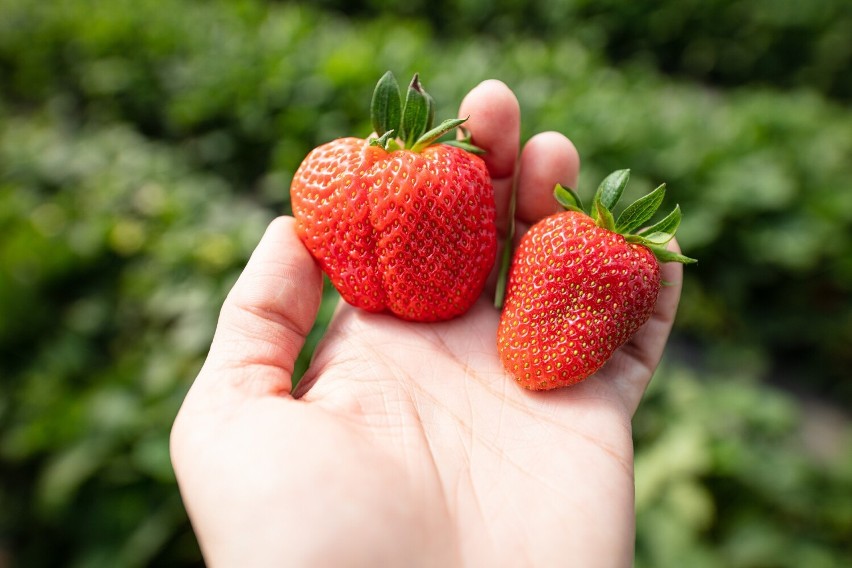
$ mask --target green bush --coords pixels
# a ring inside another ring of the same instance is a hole
[[[809,2],[787,2],[776,0],[754,0],[747,2],[732,2],[725,0],[498,0],[409,0],[403,4],[382,0],[318,0],[317,4],[358,17],[373,17],[376,13],[422,18],[428,21],[442,38],[464,38],[472,33],[499,38],[521,36],[538,37],[549,42],[565,37],[576,38],[598,50],[614,63],[642,62],[666,72],[721,86],[756,84],[813,89],[847,102],[852,96],[852,78],[847,70],[852,66],[852,49],[848,38],[852,35],[852,11],[844,0],[817,0]]]
[[[824,78],[850,51],[837,32],[850,21],[838,2],[820,2],[768,16],[768,4],[660,4],[654,11],[628,2],[442,2],[458,9],[452,21],[422,2],[410,2],[399,20],[385,4],[324,2],[329,11],[292,3],[158,0],[67,0],[49,3],[0,0],[0,370],[0,546],[20,565],[122,566],[197,564],[198,551],[175,490],[166,444],[171,421],[209,345],[218,307],[270,218],[288,210],[288,180],[309,148],[338,136],[368,133],[367,106],[374,81],[388,68],[403,76],[419,71],[445,117],[479,80],[496,76],[512,86],[522,103],[524,137],[547,128],[572,137],[582,154],[581,194],[612,169],[630,166],[636,194],[664,180],[686,214],[678,240],[699,265],[687,267],[683,302],[670,351],[673,361],[661,370],[636,420],[639,566],[825,566],[851,563],[852,468],[848,420],[838,419],[829,456],[813,453],[814,408],[760,380],[771,379],[795,386],[793,391],[852,406],[852,389],[843,372],[852,364],[852,191],[852,114],[832,97],[843,95],[848,74]],[[719,84],[750,84],[726,91],[662,75],[653,68],[690,72],[660,58],[673,46],[700,40],[710,50],[728,49],[708,15],[739,13],[749,22],[739,45],[768,76],[719,77]],[[836,47],[827,58],[803,52],[786,77],[760,62],[804,41]],[[304,369],[337,297],[327,286],[326,302],[297,369]],[[655,20],[659,36],[636,33]],[[619,52],[646,41],[636,57]],[[693,34],[679,33],[676,22],[688,22]]]
[[[846,536],[852,528],[852,433],[844,416],[828,406],[812,401],[806,406],[788,394],[762,385],[750,377],[754,363],[742,362],[738,370],[722,376],[711,372],[700,375],[680,364],[665,364],[653,381],[634,424],[637,441],[636,474],[637,530],[637,567],[706,567],[749,568],[754,566],[831,568],[852,562],[852,548]]]
[[[168,432],[190,377],[196,373],[208,348],[219,304],[271,215],[269,211],[232,196],[223,180],[191,170],[178,149],[151,143],[123,124],[65,131],[50,116],[9,120],[0,133],[0,162],[7,164],[0,188],[0,224],[4,237],[0,244],[0,356],[3,362],[0,451],[4,475],[0,535],[11,540],[15,558],[25,565],[49,565],[59,558],[69,558],[69,565],[143,565],[167,546],[186,521],[176,492],[168,454]],[[190,540],[190,555],[198,554]]]

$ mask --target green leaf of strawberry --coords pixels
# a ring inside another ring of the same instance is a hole
[[[641,235],[657,232],[661,232],[673,234],[675,233],[680,224],[682,216],[679,205],[676,205],[673,211],[663,219],[654,225],[645,229],[640,230],[638,234]]]
[[[405,319],[417,321],[445,320],[465,313],[480,295],[496,257],[495,194],[483,159],[456,145],[438,142],[441,137],[464,123],[465,119],[450,119],[433,128],[434,102],[414,75],[403,104],[396,79],[388,72],[377,84],[370,107],[376,136],[367,140],[353,137],[337,139],[312,150],[300,165],[291,183],[291,202],[299,236],[346,302],[372,312],[386,311]]]
[[[606,210],[611,210],[618,202],[629,180],[630,171],[626,169],[615,171],[604,179],[601,183],[596,193],[595,201],[601,203]]]
[[[419,75],[415,74],[406,92],[404,104],[400,95],[399,85],[394,75],[389,71],[384,74],[375,87],[371,103],[371,120],[376,137],[369,140],[370,144],[387,150],[408,149],[418,153],[438,142],[441,137],[460,127],[467,119],[447,119],[433,129],[435,113],[435,103],[430,94],[426,92],[419,80]],[[462,129],[463,135],[461,139],[443,141],[442,143],[458,147],[470,153],[480,155],[484,153],[481,149],[472,144],[469,135]]]
[[[426,147],[432,144],[442,136],[466,122],[467,118],[463,119],[447,119],[438,126],[425,133],[413,144],[411,149],[416,152],[420,151]]]
[[[401,105],[398,82],[392,72],[388,71],[382,77],[375,88],[371,103],[371,117],[374,130],[377,136],[381,137],[399,129],[401,114]]]
[[[654,190],[636,201],[626,208],[619,217],[616,226],[616,231],[622,234],[630,233],[651,219],[658,209],[664,199],[665,193],[665,184],[662,184]]]
[[[596,371],[650,318],[661,286],[660,262],[691,263],[695,260],[666,249],[682,219],[679,206],[659,222],[637,233],[636,229],[651,219],[663,200],[666,187],[662,185],[632,204],[614,222],[612,210],[622,195],[629,178],[629,170],[619,170],[606,178],[595,193],[591,216],[583,212],[577,193],[557,185],[553,195],[567,210],[538,222],[524,235],[515,253],[508,279],[505,301],[498,331],[498,352],[505,368],[525,389],[546,390],[576,384]]]
[[[558,203],[566,209],[578,211],[579,212],[583,212],[582,202],[578,194],[573,189],[561,186],[560,184],[557,184],[554,191],[554,196]]]

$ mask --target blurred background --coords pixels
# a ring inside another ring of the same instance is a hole
[[[852,94],[852,5],[846,0],[497,0],[319,1],[299,3],[252,0],[0,0],[0,552],[0,566],[201,566],[200,555],[178,496],[167,452],[170,424],[206,353],[221,301],[271,218],[288,210],[288,181],[308,149],[339,136],[369,134],[368,102],[377,78],[390,68],[404,81],[417,70],[438,104],[438,117],[454,117],[459,100],[483,78],[500,78],[516,91],[522,107],[524,139],[541,130],[559,130],[573,139],[584,160],[579,192],[588,197],[606,172],[630,166],[636,196],[663,181],[686,215],[678,241],[700,263],[686,268],[683,302],[669,350],[635,419],[637,512],[637,567],[852,567]],[[330,291],[299,367],[304,368],[336,298]]]

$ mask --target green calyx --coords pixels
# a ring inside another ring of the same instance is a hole
[[[435,106],[434,100],[423,88],[416,73],[402,99],[398,83],[392,72],[388,71],[382,77],[377,84],[373,94],[371,105],[371,119],[376,136],[369,139],[370,144],[381,147],[389,151],[404,149],[419,152],[431,145],[440,141],[441,137],[462,125],[468,119],[448,119],[434,127]],[[470,136],[462,129],[464,136],[461,140],[446,140],[440,142],[458,147],[475,154],[481,154],[485,152],[470,143]]]
[[[638,199],[623,210],[616,219],[611,211],[620,199],[629,180],[630,170],[624,169],[615,171],[603,180],[596,191],[590,213],[586,213],[578,194],[573,190],[557,184],[554,190],[554,197],[566,209],[590,215],[598,226],[621,235],[629,242],[643,245],[652,251],[659,262],[679,262],[685,264],[694,263],[698,260],[668,250],[666,246],[673,238],[682,218],[681,210],[677,205],[669,214],[653,225],[642,228],[656,214],[665,196],[666,186],[662,184],[646,195]]]

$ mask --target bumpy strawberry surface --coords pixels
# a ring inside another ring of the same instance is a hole
[[[579,197],[573,190],[557,185],[553,195],[566,211],[546,218],[533,226],[523,237],[511,264],[504,306],[498,330],[498,350],[504,367],[523,387],[534,390],[547,390],[576,384],[596,372],[652,315],[661,286],[659,262],[692,263],[696,260],[666,249],[682,219],[678,205],[663,219],[646,228],[640,228],[653,217],[665,195],[664,184],[627,206],[616,220],[611,213],[629,181],[629,170],[618,170],[605,178],[596,191],[591,216],[584,212]]]
[[[649,318],[653,311],[660,288],[659,264],[653,253],[644,246],[627,242],[624,237],[597,226],[591,217],[574,211],[567,211],[548,218],[531,228],[524,236],[516,252],[510,273],[504,309],[498,333],[498,349],[504,366],[524,388],[542,390],[572,385],[584,379],[599,369],[619,346],[626,342]]]
[[[495,206],[491,180],[482,159],[464,150],[447,144],[433,144],[417,152],[406,149],[388,150],[357,138],[344,138],[322,145],[310,153],[296,172],[291,187],[291,202],[300,238],[347,302],[371,312],[389,311],[405,320],[434,321],[453,318],[467,311],[479,296],[496,256]]]

